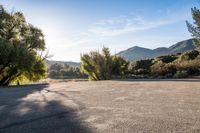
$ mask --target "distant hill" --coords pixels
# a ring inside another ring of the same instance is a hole
[[[58,61],[50,60],[46,60],[46,63],[49,68],[50,66],[57,63],[58,64],[64,64],[62,65],[66,64],[72,67],[79,67],[80,65],[81,64],[77,62],[67,61]]]
[[[158,56],[165,55],[169,55],[179,53],[185,52],[189,50],[195,49],[196,47],[194,43],[193,44],[193,39],[189,39],[177,43],[167,48],[165,47],[161,47],[154,49],[150,49],[137,46],[132,47],[124,51],[119,52],[118,55],[119,55],[124,58],[130,61],[134,61],[137,60],[153,58]]]

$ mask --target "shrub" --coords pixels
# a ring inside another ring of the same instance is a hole
[[[196,50],[191,50],[193,51],[189,51],[182,54],[179,59],[181,61],[185,61],[194,60],[199,54],[200,53]]]
[[[200,62],[199,58],[196,58],[196,59],[188,61],[183,61],[176,64],[177,65],[177,69],[180,71],[188,71],[186,72],[190,75],[194,75],[199,74],[200,70]]]
[[[187,72],[188,71],[177,71],[173,77],[174,78],[187,78],[189,76]]]
[[[177,56],[173,55],[166,55],[164,56],[160,56],[155,59],[155,60],[159,60],[163,62],[164,63],[170,63],[177,59]]]
[[[176,66],[175,66],[172,64],[166,64],[162,67],[158,68],[155,67],[152,69],[151,76],[157,77],[161,76],[165,78],[169,78],[173,77],[173,76],[176,72],[177,71]]]
[[[120,57],[119,57],[115,55],[111,55],[109,49],[104,47],[101,53],[97,51],[93,51],[87,54],[82,55],[81,58],[81,72],[87,75],[88,75],[89,79],[92,80],[107,80],[112,78],[112,76],[123,76],[127,71],[129,62]]]
[[[133,74],[149,74],[150,72],[150,68],[152,64],[153,59],[149,59],[147,60],[143,60],[132,62],[129,66],[129,72]]]
[[[158,61],[152,65],[150,69],[151,73],[151,75],[157,75],[155,76],[164,75],[163,72],[163,68],[165,64],[161,61]]]

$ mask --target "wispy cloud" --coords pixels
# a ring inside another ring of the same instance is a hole
[[[148,30],[153,28],[157,28],[161,26],[171,24],[177,21],[178,20],[168,19],[146,19],[143,17],[138,15],[136,16],[128,15],[130,16],[121,16],[105,20],[102,20],[90,26],[89,31],[91,33],[100,36],[115,36],[128,33],[141,31]]]
[[[69,47],[76,46],[82,44],[94,42],[100,42],[108,38],[114,38],[121,35],[137,32],[143,31],[150,30],[154,28],[159,28],[162,26],[164,26],[175,23],[179,21],[183,21],[187,18],[184,16],[180,16],[179,13],[175,14],[177,13],[172,14],[168,9],[165,14],[166,15],[160,15],[161,13],[163,14],[163,10],[158,10],[155,14],[155,16],[151,15],[151,17],[142,13],[140,15],[138,12],[136,16],[133,12],[128,15],[122,15],[120,16],[98,21],[92,24],[89,24],[88,29],[85,31],[77,32],[67,36],[63,36],[58,43],[57,39],[55,43],[60,44],[59,47]]]

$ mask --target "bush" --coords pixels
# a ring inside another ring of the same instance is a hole
[[[177,71],[173,77],[174,78],[187,78],[189,76],[187,72],[188,71]]]
[[[140,74],[145,75],[145,74],[149,74],[150,72],[150,68],[152,64],[153,59],[149,59],[147,60],[143,60],[132,62],[129,66],[129,72],[132,74],[138,74],[136,75]]]
[[[200,53],[196,50],[191,50],[193,51],[186,52],[181,55],[179,60],[181,61],[185,61],[194,60],[199,54]]]
[[[196,59],[188,61],[184,61],[177,63],[177,69],[180,71],[188,71],[186,72],[190,75],[196,75],[200,73],[200,62],[199,58],[196,58]]]
[[[101,53],[98,51],[93,51],[87,54],[82,55],[81,58],[81,72],[84,74],[88,75],[88,78],[91,80],[108,80],[115,76],[115,77],[120,76],[122,77],[127,71],[129,62],[120,57],[119,57],[115,55],[111,55],[109,49],[104,47]]]
[[[164,63],[170,63],[177,59],[177,56],[173,55],[166,55],[164,56],[160,56],[155,59],[155,60],[159,60],[163,62]]]
[[[161,61],[159,61],[155,63],[151,66],[150,71],[151,71],[151,75],[160,76],[166,75],[165,74],[165,72],[163,70],[164,65],[166,65]]]
[[[196,75],[200,73],[200,70],[197,68],[188,68],[187,71],[188,74],[191,75]]]

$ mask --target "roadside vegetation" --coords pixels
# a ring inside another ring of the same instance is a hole
[[[84,78],[88,77],[80,72],[80,68],[78,67],[72,67],[66,64],[59,64],[58,63],[51,65],[48,69],[48,78],[55,79],[68,79],[79,78],[81,79]]]
[[[87,75],[90,80],[106,80],[116,76],[123,76],[126,74],[129,62],[120,57],[116,55],[111,55],[109,49],[104,47],[101,52],[101,53],[98,51],[93,51],[87,54],[82,55],[81,58],[81,72]]]
[[[96,52],[98,51],[91,52],[88,54],[86,54],[81,57],[82,62],[81,65],[81,72],[87,75],[90,80],[103,80],[121,78],[185,78],[191,76],[199,75],[200,73],[200,53],[198,50],[194,50],[186,52],[181,54],[173,55],[168,55],[157,57],[153,59],[139,60],[140,61],[129,62],[120,57],[116,55],[104,54],[106,53],[110,53],[108,48],[103,48],[102,53]]]
[[[138,77],[143,78],[185,78],[190,76],[199,75],[200,73],[200,58],[199,51],[195,50],[191,50],[193,51],[189,51],[182,54],[172,55],[161,56],[153,59],[142,60],[134,62],[131,63],[129,67],[129,73],[128,77],[130,77],[130,78],[135,76],[136,79]]]

